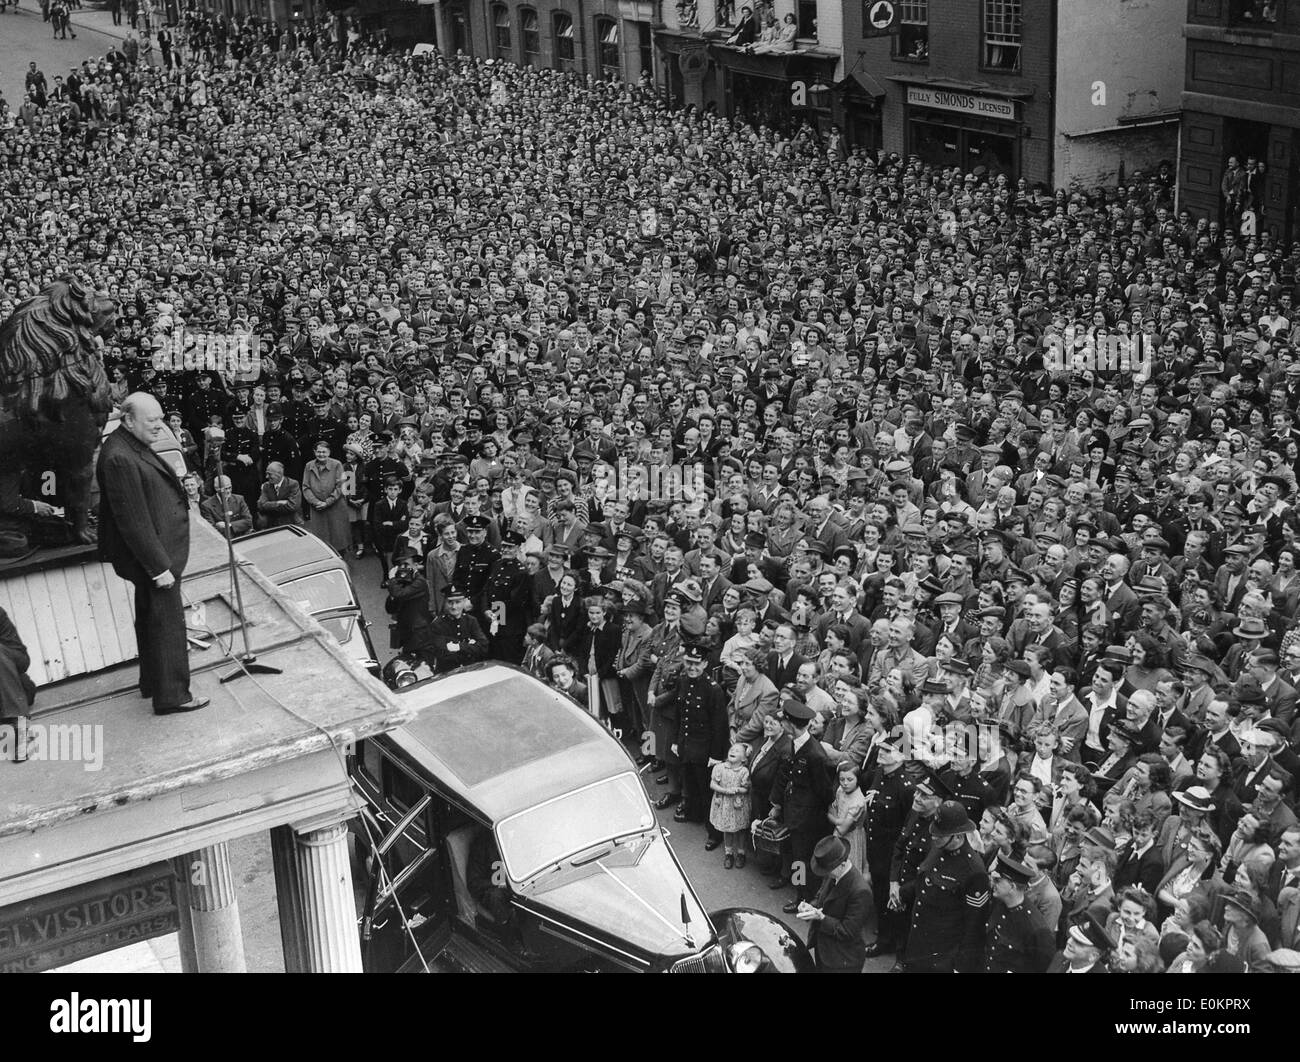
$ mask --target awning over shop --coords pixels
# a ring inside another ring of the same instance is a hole
[[[886,87],[870,73],[855,68],[847,75],[834,84],[835,91],[847,94],[865,95],[870,98],[876,100],[884,98],[887,93]]]

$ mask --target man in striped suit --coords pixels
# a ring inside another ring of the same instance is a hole
[[[104,443],[98,461],[100,553],[117,574],[135,586],[135,624],[140,666],[140,694],[153,700],[155,714],[163,715],[202,709],[210,699],[191,695],[187,639],[180,584],[189,554],[189,512],[184,489],[173,470],[150,448],[165,427],[162,408],[154,397],[139,391],[127,397],[122,404],[122,425]]]

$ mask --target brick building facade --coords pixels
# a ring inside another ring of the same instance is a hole
[[[538,67],[564,70],[601,80],[622,79],[636,84],[644,70],[653,76],[652,26],[657,5],[651,0],[533,0],[524,4],[515,0],[445,0],[435,6],[437,23],[437,46],[446,54],[462,53]]]
[[[831,123],[830,86],[842,68],[843,0],[664,0],[661,10],[662,24],[656,25],[657,89],[675,104],[715,111],[733,118],[789,131],[806,123],[827,132]],[[755,10],[760,25],[769,18],[778,26],[788,17],[795,19],[796,37],[790,50],[738,47],[728,43],[745,3]]]
[[[849,141],[904,154],[914,153],[933,164],[971,169],[981,166],[1038,181],[1048,181],[1051,167],[1053,66],[1055,58],[1055,3],[1048,0],[900,0],[901,29],[891,36],[864,38],[862,31],[875,6],[874,0],[848,0],[844,20],[846,70],[844,120]]]
[[[1270,4],[1251,0],[1188,0],[1186,7],[1186,68],[1179,175],[1180,205],[1215,220],[1227,220],[1222,186],[1228,159],[1234,157],[1244,166],[1251,156],[1263,165],[1262,179],[1252,182],[1259,211],[1258,228],[1286,240],[1300,239],[1300,181],[1296,180],[1300,157],[1300,0],[1275,0]]]
[[[863,37],[863,28],[882,8],[877,0],[846,0],[844,11],[845,78],[840,83],[835,113],[850,143],[918,156],[930,164],[1002,172],[1050,187],[1113,182],[1124,163],[1130,170],[1175,158],[1181,66],[1180,15],[1173,0],[903,0],[890,0],[900,13],[896,33],[882,37]]]

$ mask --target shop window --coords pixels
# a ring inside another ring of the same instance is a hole
[[[929,57],[929,40],[928,36],[929,0],[904,0],[899,5],[899,32],[893,38],[893,58],[925,63]]]
[[[598,43],[599,59],[602,76],[608,79],[617,79],[620,75],[619,46],[619,24],[615,20],[598,17],[595,21],[596,38]]]
[[[497,58],[507,58],[511,47],[511,32],[509,10],[503,5],[494,5],[493,10],[493,32]]]
[[[535,11],[528,9],[521,9],[521,38],[525,65],[529,64],[534,58],[540,54],[540,36],[538,15]]]
[[[1022,0],[984,0],[982,34],[983,67],[994,71],[1018,73],[1021,69],[1022,23]]]
[[[816,0],[797,0],[797,39],[817,41],[817,5]]]
[[[1282,0],[1228,0],[1228,24],[1235,27],[1252,28],[1271,31],[1278,20],[1278,9]]]
[[[561,69],[573,69],[575,56],[575,32],[573,20],[569,15],[559,11],[554,17],[553,27],[555,47],[555,55],[557,66]]]

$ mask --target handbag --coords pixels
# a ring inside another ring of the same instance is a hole
[[[402,640],[399,628],[399,623],[396,621],[390,621],[389,626],[389,648],[395,650],[400,650],[402,647]]]

